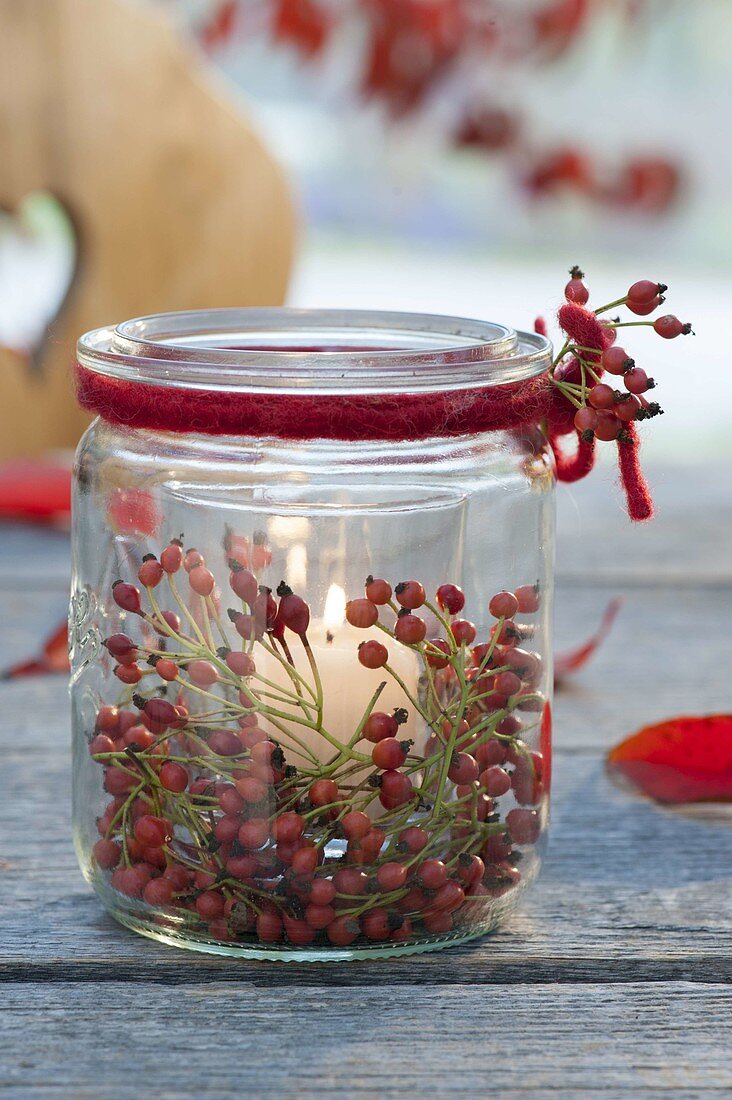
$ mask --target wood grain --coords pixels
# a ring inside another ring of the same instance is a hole
[[[7,1020],[0,1070],[4,1086],[23,1086],[19,1095],[115,1098],[144,1094],[149,1097],[342,1097],[497,1096],[684,1095],[725,1094],[732,1086],[729,1051],[732,990],[715,984],[670,983],[663,991],[635,982],[609,989],[604,986],[473,984],[429,986],[413,983],[382,989],[376,981],[352,990],[286,984],[272,988],[207,984],[173,990],[143,981],[132,985],[62,983],[37,989],[11,984],[2,988]]]

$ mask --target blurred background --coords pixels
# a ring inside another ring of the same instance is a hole
[[[31,171],[17,184],[17,154],[0,161],[0,344],[13,355],[5,370],[24,380],[18,407],[37,398],[49,347],[69,361],[78,329],[161,308],[286,300],[296,306],[360,306],[456,313],[531,327],[537,314],[555,310],[570,264],[583,266],[596,303],[620,296],[634,278],[650,277],[670,284],[668,307],[695,323],[696,343],[663,346],[643,331],[631,343],[639,361],[662,381],[663,423],[645,432],[650,460],[677,461],[728,454],[726,414],[732,394],[725,335],[732,252],[732,147],[724,140],[732,98],[732,10],[724,0],[371,0],[66,0],[20,6],[0,0],[5,26],[32,36],[42,7],[72,33],[45,36],[49,69],[76,38],[89,47],[77,72],[83,81],[90,52],[105,53],[103,87],[119,78],[125,94],[107,95],[98,82],[87,104],[56,87],[70,132],[86,132],[88,142],[71,153],[62,182]],[[95,265],[121,265],[136,228],[103,243],[84,221],[126,219],[129,203],[156,211],[139,248],[156,278],[144,297],[125,286],[94,293],[92,304],[64,322],[64,310]],[[161,83],[135,99],[135,87],[151,79],[157,36],[161,47],[209,98],[251,131],[254,147],[224,141],[209,150],[205,115],[184,110],[185,96]],[[158,159],[141,196],[139,181],[117,186],[133,168],[122,152],[153,130]],[[225,201],[218,180],[225,161],[231,187],[247,194],[247,207],[210,228],[211,211]],[[25,100],[44,164],[55,161],[41,123],[48,95]],[[111,141],[115,176],[103,169],[92,194],[71,195]],[[268,203],[274,187],[262,182],[262,157],[280,165],[290,197]],[[223,240],[235,241],[240,228],[239,250],[257,260],[250,271],[225,270]],[[54,429],[57,401],[33,450],[73,442]],[[187,204],[165,236],[154,220],[184,191]],[[16,117],[22,91],[7,83],[0,119]],[[210,168],[192,184],[190,149],[197,143]],[[203,227],[197,254],[190,250],[191,227]],[[31,445],[23,432],[10,449],[21,453]],[[270,251],[275,276],[259,279]],[[47,128],[59,120],[57,102],[46,115]],[[265,227],[253,244],[247,221]],[[79,420],[73,419],[66,435],[78,434]],[[192,272],[183,290],[178,271]]]

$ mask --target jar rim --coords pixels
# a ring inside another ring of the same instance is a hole
[[[551,366],[551,344],[545,337],[490,322],[451,316],[403,312],[280,308],[238,308],[201,310],[151,315],[87,332],[78,342],[78,360],[81,367],[105,377],[152,386],[234,393],[241,392],[321,394],[424,392],[480,388],[517,382],[543,375]]]

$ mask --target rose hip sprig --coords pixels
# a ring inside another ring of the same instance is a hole
[[[656,388],[656,382],[617,341],[620,328],[650,327],[665,340],[692,333],[691,325],[672,315],[664,315],[645,321],[608,320],[601,316],[610,310],[624,305],[636,316],[650,316],[665,302],[666,285],[646,279],[635,281],[623,296],[594,310],[588,307],[590,295],[581,270],[575,266],[570,271],[570,279],[565,288],[565,302],[558,311],[557,319],[566,338],[552,364],[550,378],[556,390],[568,403],[567,409],[559,407],[550,419],[548,430],[555,451],[560,479],[570,481],[585,476],[593,466],[595,441],[617,442],[621,475],[631,518],[637,520],[648,519],[654,511],[650,494],[640,469],[638,454],[639,442],[635,424],[662,414],[663,410],[657,402],[649,400],[645,394]],[[578,436],[578,448],[574,458],[567,458],[562,452],[558,439],[573,428]],[[538,318],[536,331],[545,332],[546,325]],[[570,405],[574,410],[571,421],[567,418]]]
[[[389,647],[370,635],[354,651],[354,663],[385,670],[355,731],[324,729],[325,690],[309,640],[310,608],[284,581],[275,592],[257,580],[267,553],[263,540],[248,544],[228,532],[229,589],[240,603],[222,618],[217,580],[199,552],[174,539],[159,555],[145,555],[135,583],[116,581],[111,594],[123,620],[104,644],[122,686],[117,700],[100,706],[90,748],[111,799],[100,820],[93,861],[113,889],[183,918],[215,939],[232,940],[255,936],[263,943],[289,942],[302,946],[324,936],[332,943],[409,939],[414,933],[447,933],[456,923],[479,919],[490,899],[520,881],[518,846],[532,845],[539,833],[543,762],[523,741],[542,705],[540,656],[520,648],[532,627],[519,619],[537,612],[540,597],[533,585],[494,595],[487,610],[495,622],[484,641],[465,613],[465,596],[456,584],[440,585],[432,601],[421,582],[367,578],[363,595],[347,603],[346,617],[355,629],[381,632]],[[410,692],[388,660],[393,645],[411,649],[422,671],[417,695]],[[389,677],[403,693],[404,704],[388,714],[377,707]],[[427,741],[399,735],[411,711],[418,714]],[[277,682],[262,674],[264,654],[282,670]],[[314,753],[309,730],[334,750],[325,757]],[[305,653],[309,676],[297,669],[292,653],[299,645]],[[163,609],[167,594],[178,610]],[[231,555],[245,551],[248,563]],[[345,841],[345,854],[332,847]]]

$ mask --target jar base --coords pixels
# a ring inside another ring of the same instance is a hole
[[[504,894],[489,901],[479,919],[473,919],[447,933],[416,935],[408,941],[397,943],[376,942],[345,947],[321,944],[303,947],[280,943],[268,945],[255,940],[230,942],[213,939],[190,928],[183,919],[161,914],[150,916],[148,906],[130,901],[130,907],[119,906],[120,896],[103,883],[92,883],[111,916],[121,925],[146,937],[181,949],[246,960],[304,963],[342,962],[372,959],[394,958],[432,952],[468,943],[498,930],[510,913],[514,911],[524,890],[537,875],[539,860],[533,867],[527,868],[522,881]]]

